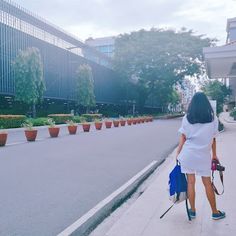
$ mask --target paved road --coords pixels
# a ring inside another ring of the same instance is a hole
[[[9,236],[51,236],[59,233],[102,200],[122,185],[151,162],[153,160],[163,158],[177,142],[177,130],[180,124],[180,118],[175,120],[157,121],[139,125],[119,128],[105,129],[88,133],[80,133],[75,136],[64,135],[59,138],[53,139],[47,138],[34,143],[24,143],[17,145],[11,145],[0,149],[0,185],[1,189],[0,200],[0,235]]]

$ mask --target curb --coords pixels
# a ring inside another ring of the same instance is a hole
[[[104,199],[88,212],[56,236],[68,236],[72,235],[85,236],[89,234],[99,224],[109,215],[117,208],[129,197],[133,194],[140,185],[146,179],[155,171],[157,167],[163,163],[165,160],[164,158],[163,160],[150,162],[151,163],[132,178],[122,186],[111,194],[111,195]]]

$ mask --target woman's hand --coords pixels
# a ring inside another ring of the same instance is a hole
[[[219,162],[219,160],[217,156],[216,155],[212,155],[212,160],[215,160]]]

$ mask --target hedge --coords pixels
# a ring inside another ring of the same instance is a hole
[[[72,120],[76,123],[80,123],[81,121],[81,117],[79,116],[74,116]]]
[[[41,117],[37,118],[31,118],[27,120],[31,120],[29,121],[32,122],[33,126],[43,126],[47,124],[48,120],[48,118],[44,117]]]
[[[73,120],[73,118],[74,116],[71,114],[49,114],[48,117],[53,119],[54,120],[56,124],[60,124],[67,123],[65,122],[69,120]]]
[[[236,109],[235,108],[230,112],[230,116],[234,118],[235,121],[236,119]]]
[[[15,128],[22,127],[22,125],[25,121],[26,120],[26,116],[22,115],[0,115],[0,127],[3,128]]]
[[[101,119],[102,118],[102,114],[82,114],[82,118],[83,116],[85,118],[87,122],[91,122],[95,120],[96,119]]]

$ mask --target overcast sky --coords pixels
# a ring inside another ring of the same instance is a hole
[[[98,37],[115,35],[136,30],[143,28],[148,29],[152,27],[167,27],[179,29],[184,26],[189,29],[193,29],[198,34],[206,34],[211,37],[216,37],[221,41],[217,44],[224,44],[226,36],[226,22],[227,18],[236,17],[236,0],[13,0],[15,2],[52,22],[80,38],[84,40],[89,37]]]

